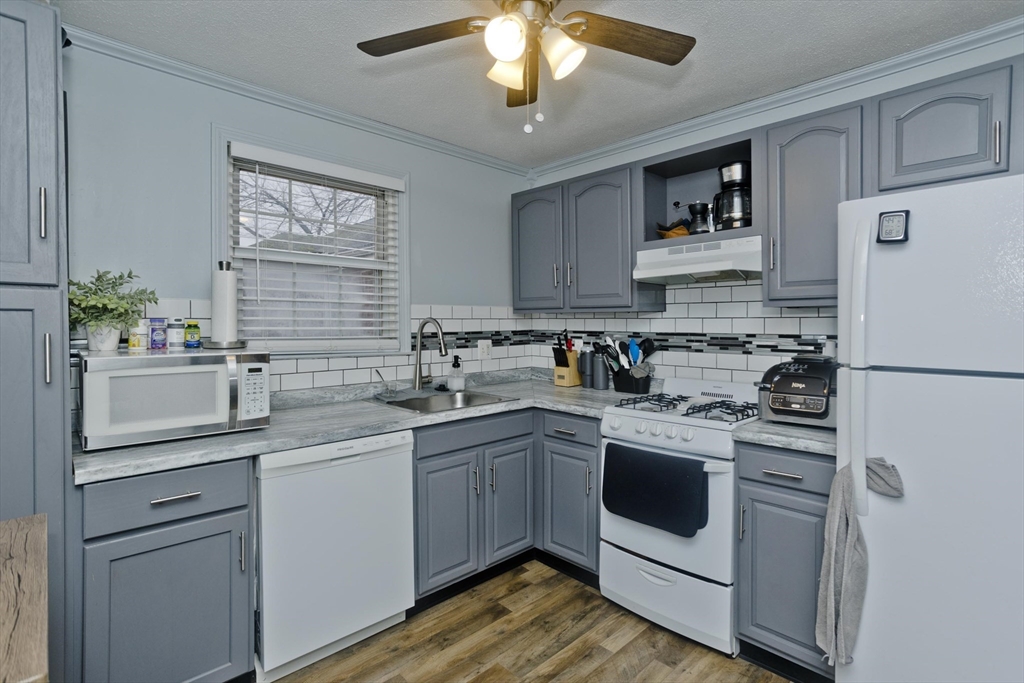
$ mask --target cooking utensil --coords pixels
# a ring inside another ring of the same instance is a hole
[[[627,368],[631,366],[629,359],[629,347],[628,342],[620,341],[617,348],[619,352],[621,367]]]
[[[629,356],[631,361],[631,365],[634,366],[639,362],[640,358],[640,350],[638,345],[635,339],[630,339],[628,347],[629,349]]]
[[[656,344],[650,338],[645,338],[640,341],[639,347],[642,354],[641,362],[645,361],[649,357],[657,350]]]

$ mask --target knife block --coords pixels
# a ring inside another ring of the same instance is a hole
[[[554,383],[556,386],[569,387],[580,386],[583,382],[578,367],[578,351],[569,351],[567,355],[569,367],[556,366],[554,369]]]

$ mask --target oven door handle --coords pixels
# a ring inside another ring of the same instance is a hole
[[[731,473],[733,466],[729,463],[716,463],[706,462],[704,465],[704,472],[710,474]]]

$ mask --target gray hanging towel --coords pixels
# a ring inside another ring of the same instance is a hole
[[[613,514],[684,537],[692,537],[707,525],[709,513],[708,502],[708,482],[703,461],[695,459],[650,452],[610,443],[605,450],[602,484],[602,501],[606,509]]]
[[[867,583],[868,559],[866,543],[861,533],[856,511],[852,471],[848,464],[837,472],[832,483],[826,517],[824,547],[818,596],[815,635],[817,645],[824,651],[829,664],[853,662],[852,651],[856,641]],[[891,497],[903,497],[903,483],[898,471],[883,458],[871,458],[866,461],[867,483],[869,490]]]

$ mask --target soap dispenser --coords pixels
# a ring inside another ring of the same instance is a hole
[[[459,355],[454,355],[452,365],[448,377],[448,389],[454,392],[465,390],[465,376],[461,365]]]

